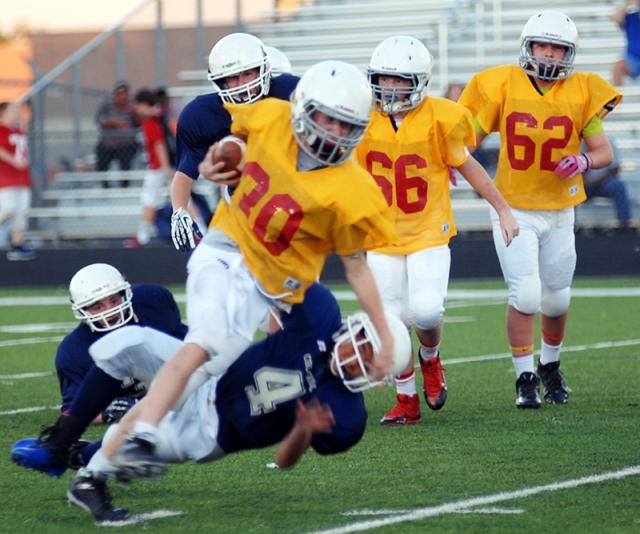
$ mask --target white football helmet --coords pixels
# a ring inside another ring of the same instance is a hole
[[[270,87],[271,69],[266,49],[261,40],[252,35],[244,33],[233,33],[222,38],[214,45],[210,53],[208,62],[209,66],[208,77],[224,103],[251,103],[267,95]],[[243,72],[253,68],[258,68],[258,75],[256,79],[250,82],[234,88],[227,87],[226,78],[238,75]]]
[[[519,63],[522,69],[529,75],[545,81],[552,81],[567,78],[573,70],[573,63],[575,58],[578,35],[577,27],[569,17],[558,11],[541,11],[530,18],[525,25],[521,34]],[[533,42],[544,43],[550,43],[566,47],[563,60],[554,60],[549,58],[535,57],[532,51]]]
[[[271,74],[273,78],[284,73],[291,74],[292,72],[292,68],[289,58],[281,51],[274,47],[266,46],[267,53],[270,65],[271,65]]]
[[[363,391],[372,387],[391,383],[393,377],[405,371],[409,364],[412,352],[412,347],[408,329],[396,315],[386,314],[387,323],[394,338],[394,350],[392,370],[385,380],[375,380],[369,376],[367,362],[377,357],[380,349],[380,341],[376,330],[367,314],[360,312],[347,317],[342,327],[334,336],[335,344],[332,353],[331,367],[338,375],[349,390],[353,392]]]
[[[377,46],[372,55],[368,70],[368,76],[373,92],[376,109],[388,113],[396,113],[409,110],[419,105],[426,96],[426,88],[432,76],[433,61],[430,53],[425,45],[415,38],[407,36],[394,36],[386,39]],[[392,76],[412,81],[412,86],[405,88],[389,88],[383,87],[378,83],[380,75],[387,76]]]
[[[353,65],[340,61],[322,61],[313,66],[303,75],[291,97],[292,107],[291,115],[292,127],[295,137],[301,149],[312,158],[323,165],[337,165],[347,160],[360,141],[368,124],[371,106],[371,92],[365,76]],[[318,124],[315,117],[318,112],[352,126],[346,135],[337,135]]]
[[[69,286],[71,306],[75,317],[87,324],[92,331],[99,332],[104,332],[112,330],[125,324],[133,318],[132,295],[131,286],[117,269],[110,265],[101,263],[95,263],[87,266],[79,270],[72,278]],[[121,294],[122,298],[121,304],[99,313],[90,313],[86,308],[99,301],[114,294]]]

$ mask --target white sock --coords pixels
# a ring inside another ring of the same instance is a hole
[[[408,376],[404,375],[400,378],[396,377],[395,380],[396,389],[397,393],[401,394],[410,395],[416,395],[416,385],[415,372],[412,370]]]
[[[86,468],[94,477],[103,479],[108,478],[110,474],[114,473],[115,469],[110,459],[106,458],[100,449],[91,458]]]
[[[151,424],[144,421],[136,421],[133,428],[132,434],[135,436],[144,436],[144,439],[148,440],[155,444],[157,441],[157,427]]]
[[[419,352],[420,357],[423,362],[437,355],[439,350],[439,344],[432,347],[428,347],[421,344]]]
[[[543,365],[559,361],[562,343],[555,345],[551,345],[547,344],[543,339],[542,341],[540,359],[540,364]]]
[[[524,356],[518,357],[513,357],[512,355],[512,360],[517,378],[523,373],[528,372],[534,373],[534,361],[533,354],[529,354]]]

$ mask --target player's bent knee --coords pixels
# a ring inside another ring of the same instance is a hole
[[[528,277],[523,279],[515,286],[509,289],[509,304],[521,313],[529,315],[537,313],[540,309],[541,303],[541,285],[538,277]]]
[[[441,303],[421,303],[418,305],[412,305],[410,313],[412,320],[411,322],[418,328],[422,330],[430,330],[438,326],[442,320],[444,311]]]
[[[542,293],[541,311],[545,316],[552,317],[558,317],[563,315],[568,311],[570,303],[570,287],[556,290],[545,288]]]

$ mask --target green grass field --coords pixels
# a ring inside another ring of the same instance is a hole
[[[514,406],[514,372],[508,355],[504,325],[505,303],[503,282],[451,283],[442,351],[450,397],[441,412],[430,412],[423,402],[423,424],[404,428],[382,428],[377,421],[395,401],[392,387],[366,392],[370,423],[362,442],[346,454],[324,458],[310,451],[292,471],[273,471],[264,466],[273,459],[274,449],[237,454],[211,464],[174,466],[162,481],[113,486],[114,501],[138,514],[166,511],[180,515],[147,519],[136,517],[137,523],[119,528],[121,532],[249,532],[264,533],[351,532],[374,529],[380,532],[640,532],[640,279],[577,280],[561,365],[572,392],[568,406],[544,406],[538,411],[519,411]],[[39,433],[40,426],[54,422],[60,395],[52,372],[56,341],[74,322],[62,288],[44,293],[60,298],[61,303],[18,305],[7,297],[37,297],[42,291],[0,291],[0,415],[2,456],[0,462],[0,532],[86,532],[95,528],[90,516],[76,508],[67,508],[65,495],[70,475],[55,479],[12,465],[8,455],[14,440]],[[10,326],[65,322],[47,328],[17,329]],[[600,296],[579,296],[589,288],[605,288]],[[105,428],[94,427],[87,433],[90,438],[100,437]],[[341,301],[344,313],[354,309],[354,301]],[[501,290],[497,295],[476,290]],[[43,373],[30,377],[15,376],[28,373]]]

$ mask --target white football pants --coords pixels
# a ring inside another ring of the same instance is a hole
[[[550,317],[560,316],[568,310],[570,298],[570,288],[576,265],[576,257],[574,227],[574,208],[562,210],[537,211],[512,209],[513,214],[520,226],[520,232],[509,247],[505,246],[501,233],[497,213],[491,208],[494,243],[505,281],[508,286],[508,303],[522,313],[533,314],[539,311]]]
[[[218,416],[215,407],[215,389],[218,378],[213,376],[196,389],[188,385],[186,389],[192,392],[177,409],[168,413],[158,426],[157,435],[159,441],[155,451],[162,461],[170,463],[181,463],[189,460],[202,462],[217,459],[224,454],[217,444]],[[155,375],[164,362],[173,356],[182,345],[181,341],[155,329],[133,325],[120,328],[108,333],[93,344],[90,348],[90,354],[99,368],[117,380],[133,378],[150,385]],[[190,382],[202,381],[200,375],[205,372],[201,368],[191,377]],[[114,430],[110,430],[105,436],[106,441]]]
[[[415,326],[423,330],[429,330],[436,327],[441,321],[444,314],[444,303],[447,292],[451,259],[449,246],[445,245],[438,247],[425,249],[408,255],[391,255],[367,252],[367,260],[378,287],[384,307],[387,311],[399,316],[407,326]]]

